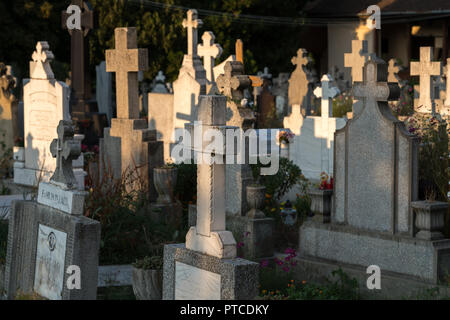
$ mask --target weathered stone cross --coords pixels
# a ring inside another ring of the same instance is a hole
[[[332,116],[332,104],[331,99],[340,93],[339,88],[329,85],[333,83],[332,77],[328,74],[324,74],[321,80],[321,87],[317,87],[314,91],[314,95],[319,98],[321,98],[321,117],[327,118]]]
[[[384,61],[376,57],[372,57],[371,60],[366,63],[363,69],[363,82],[358,82],[354,83],[353,90],[354,97],[358,99],[363,99],[365,103],[365,108],[373,108],[377,105],[379,101],[397,100],[399,96],[399,87],[397,83],[387,83],[387,66]]]
[[[400,67],[397,59],[391,59],[389,60],[388,69],[388,82],[395,82],[399,83],[398,74],[400,71]]]
[[[201,19],[197,19],[198,15],[197,10],[193,9],[191,9],[187,11],[187,19],[184,19],[182,24],[184,28],[187,28],[188,40],[188,55],[192,56],[193,58],[198,56],[197,55],[198,33],[197,29],[203,25],[203,23]]]
[[[54,79],[54,75],[51,68],[50,63],[54,58],[53,53],[49,49],[49,44],[45,41],[39,41],[36,46],[36,50],[32,55],[33,62],[30,65],[30,77],[33,79]]]
[[[243,74],[243,66],[240,62],[236,61],[230,61],[226,63],[224,69],[225,73],[221,75],[217,78],[217,84],[219,91],[228,97],[234,100],[241,100],[244,98],[243,89],[251,85],[251,81],[248,76]]]
[[[433,51],[433,47],[420,47],[420,62],[411,62],[410,67],[410,75],[415,76],[420,76],[420,87],[419,106],[421,112],[430,112],[433,110],[432,95],[431,91],[432,85],[432,80],[431,76],[437,76],[441,75],[442,70],[442,66],[441,62],[432,62],[431,59]]]
[[[70,4],[78,6],[81,10],[80,25],[81,23],[81,30],[75,29],[68,31],[71,36],[71,86],[73,91],[71,99],[76,104],[81,101],[77,100],[85,100],[90,98],[89,74],[87,68],[88,61],[87,54],[87,46],[86,37],[88,33],[94,26],[94,16],[89,4],[81,0],[72,0]],[[62,13],[62,26],[65,30],[67,27],[67,21],[71,15],[64,10]],[[81,103],[79,108],[82,108]]]
[[[214,62],[216,58],[222,54],[222,47],[218,44],[214,44],[215,37],[213,33],[209,31],[204,32],[202,37],[203,43],[198,45],[198,55],[203,58],[203,62],[206,72],[206,76],[209,82],[213,82],[214,78],[213,74]]]
[[[345,67],[351,68],[352,78],[352,82],[359,82],[363,81],[363,69],[365,62],[369,60],[370,55],[368,53],[368,44],[366,40],[352,40],[352,53],[344,53],[344,63]]]
[[[137,30],[133,27],[128,28],[115,28],[115,40],[116,50],[106,50],[106,72],[116,72],[116,88],[117,110],[117,118],[128,119],[139,119],[138,77],[138,72],[148,70],[148,53],[147,49],[137,49]]]
[[[74,129],[70,120],[60,120],[59,124],[57,128],[58,138],[53,140],[50,146],[50,150],[53,157],[56,158],[56,168],[54,173],[50,180],[59,184],[63,187],[69,189],[77,189],[77,183],[73,172],[72,161],[78,158],[81,153],[81,145],[80,141],[74,139]]]
[[[244,45],[242,40],[241,39],[237,39],[235,45],[235,55],[236,61],[241,62],[244,67]],[[263,79],[261,77],[253,75],[249,75],[248,77],[250,78],[252,87],[256,88],[258,87],[262,87],[263,83]]]

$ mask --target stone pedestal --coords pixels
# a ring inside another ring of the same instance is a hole
[[[244,254],[245,258],[253,260],[258,260],[264,258],[269,258],[273,257],[274,251],[274,244],[273,233],[274,219],[270,218],[264,218],[254,219],[248,218],[247,223],[247,228],[246,232],[244,236]]]
[[[259,272],[259,264],[238,258],[232,259],[221,259],[186,249],[185,244],[171,244],[165,246],[164,251],[163,294],[163,300],[253,300],[258,294]]]
[[[100,223],[83,216],[74,216],[38,203],[29,201],[15,201],[12,206],[12,211],[9,223],[8,245],[5,278],[5,286],[8,299],[13,299],[18,292],[29,294],[36,292],[49,299],[61,300],[96,300],[98,277],[98,258],[100,243]],[[79,266],[81,270],[81,289],[68,290],[67,283],[68,278],[72,273],[66,273],[68,266]],[[48,265],[52,266],[50,272],[52,272],[51,279],[47,279],[45,272],[49,272]],[[54,252],[52,255],[46,255],[46,251]]]

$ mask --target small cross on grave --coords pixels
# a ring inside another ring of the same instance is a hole
[[[388,82],[394,82],[399,83],[399,78],[398,74],[401,70],[400,66],[397,59],[391,59],[389,60],[388,73]]]
[[[78,158],[81,153],[81,145],[80,141],[74,139],[74,129],[70,120],[61,120],[57,128],[58,138],[53,140],[50,146],[50,150],[53,157],[56,158],[56,168],[54,173],[50,180],[50,181],[58,184],[67,189],[77,189],[77,183],[73,172],[72,161]]]
[[[214,60],[222,54],[222,47],[218,44],[214,44],[215,37],[213,33],[209,31],[206,32],[204,32],[202,37],[203,43],[198,45],[198,55],[203,58],[204,67],[206,71],[206,76],[209,82],[213,82],[214,78],[213,76]]]
[[[325,74],[321,80],[321,87],[317,87],[314,91],[314,95],[319,98],[321,98],[321,116],[327,118],[332,116],[332,104],[331,99],[341,92],[338,88],[331,85],[333,81],[332,77],[328,74]]]
[[[418,109],[422,112],[434,112],[433,108],[431,87],[432,89],[432,76],[437,76],[441,75],[442,71],[442,66],[441,62],[432,62],[431,59],[433,51],[433,47],[420,47],[420,62],[411,62],[410,67],[410,74],[413,76],[420,76],[420,88],[419,105]]]
[[[163,72],[163,71],[160,70],[155,78],[155,81],[158,83],[165,83],[165,80],[166,78]]]
[[[363,81],[363,68],[366,61],[368,61],[370,56],[368,52],[368,44],[366,40],[352,40],[352,53],[344,53],[344,63],[345,67],[351,68],[352,78],[352,82],[359,82]]]
[[[198,30],[197,29],[203,25],[203,23],[201,19],[197,19],[198,15],[197,10],[193,9],[191,9],[187,11],[187,19],[184,19],[182,24],[184,28],[187,28],[188,40],[188,55],[193,57],[197,57],[198,32]]]
[[[226,63],[224,70],[226,72],[217,78],[217,85],[220,92],[229,98],[240,101],[244,98],[243,90],[251,85],[251,82],[248,76],[243,74],[243,66],[240,62],[236,61],[230,61]]]
[[[116,72],[116,88],[117,110],[117,118],[126,119],[139,119],[138,71],[144,71],[148,69],[148,53],[147,49],[137,49],[137,31],[133,26],[128,28],[115,28],[115,40],[116,50],[106,50],[106,72]]]
[[[50,63],[54,58],[53,53],[49,49],[49,44],[45,41],[39,41],[36,46],[36,51],[32,54],[32,58],[33,62],[30,63],[30,77],[33,79],[54,79],[54,75],[51,68]]]
[[[82,0],[72,0],[70,5],[75,5],[79,7],[81,11],[80,18],[80,24],[81,30],[77,29],[69,29],[68,31],[71,36],[71,87],[73,91],[71,99],[72,100],[71,104],[76,105],[80,104],[77,108],[83,108],[83,101],[90,99],[91,94],[90,90],[89,75],[88,70],[87,43],[86,38],[88,33],[94,26],[94,15],[91,7],[89,3]],[[72,12],[62,11],[62,27],[67,30],[67,22],[74,13]]]
[[[261,79],[265,80],[263,79],[272,79],[272,74],[269,73],[269,69],[268,67],[264,67],[264,72],[258,72],[258,75]]]
[[[376,57],[372,57],[372,59],[365,64],[363,71],[363,82],[355,82],[353,88],[353,94],[355,98],[364,100],[365,108],[373,108],[381,101],[397,100],[399,97],[399,87],[397,83],[387,83],[387,66],[384,61]]]

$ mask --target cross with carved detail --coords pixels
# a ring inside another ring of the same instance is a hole
[[[213,82],[214,78],[213,76],[214,60],[222,54],[222,47],[218,44],[214,44],[215,37],[213,33],[208,31],[202,35],[203,44],[198,44],[198,56],[203,57],[204,67],[206,71],[206,76],[209,82]]]
[[[225,73],[219,76],[216,81],[218,89],[222,93],[226,96],[235,100],[242,100],[244,97],[243,90],[251,85],[251,81],[247,75],[244,75],[243,66],[240,62],[236,61],[230,61],[225,64],[224,71]]]
[[[54,173],[50,180],[59,184],[68,189],[77,189],[77,183],[73,172],[72,161],[78,158],[81,153],[81,142],[74,139],[74,129],[70,120],[60,120],[59,124],[57,128],[58,138],[53,140],[50,146],[50,150],[53,157],[56,158],[56,168]]]

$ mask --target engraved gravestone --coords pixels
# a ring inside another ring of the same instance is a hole
[[[56,170],[49,182],[40,182],[37,202],[31,201],[15,201],[12,205],[12,210],[9,222],[7,256],[6,260],[5,285],[8,299],[12,299],[18,294],[31,294],[36,293],[44,298],[52,300],[95,300],[98,280],[98,256],[100,244],[100,223],[84,216],[83,212],[86,193],[76,189],[76,182],[72,168],[72,160],[78,157],[81,151],[80,141],[74,139],[74,129],[71,121],[61,120],[58,126],[58,139],[53,140],[51,150],[57,160]],[[81,279],[77,286],[77,280],[70,279],[71,274]],[[71,271],[72,266],[79,267],[79,273]]]

